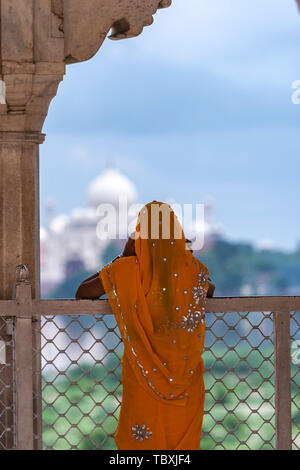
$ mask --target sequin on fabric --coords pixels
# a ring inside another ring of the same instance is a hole
[[[173,211],[169,211],[170,217],[164,217],[166,208],[165,204],[155,201],[146,206],[147,210],[139,213],[135,239],[135,255],[123,258],[101,270],[100,277],[110,305],[118,325],[124,346],[122,362],[122,397],[120,417],[115,439],[119,449],[199,449],[204,408],[205,391],[203,378],[204,366],[202,355],[205,335],[205,300],[208,287],[208,269],[187,248],[181,226]],[[161,223],[158,232],[158,238],[152,237],[152,222],[156,224],[159,218],[170,225],[169,235],[164,237]],[[163,422],[170,424],[164,427]]]
[[[172,399],[173,400],[181,400],[187,397],[189,395],[185,392],[184,392],[176,397],[172,394],[167,396],[159,392],[152,381],[150,379],[148,375],[149,371],[145,368],[142,362],[139,357],[137,349],[134,346],[131,340],[125,323],[123,314],[120,308],[120,303],[118,295],[115,286],[112,282],[110,272],[111,267],[113,263],[107,264],[108,279],[110,283],[111,287],[111,292],[116,302],[124,326],[123,333],[124,339],[127,340],[131,348],[131,353],[133,354],[136,363],[139,368],[141,373],[146,380],[148,385],[154,392],[157,395],[162,399],[168,400]],[[156,368],[151,369],[156,373]],[[165,361],[164,365],[167,366],[167,364]],[[173,381],[172,377],[169,382]],[[136,310],[138,305],[135,305]]]
[[[132,427],[132,436],[138,441],[143,442],[145,438],[147,440],[152,436],[152,432],[150,430],[149,426],[145,425],[147,424],[142,424],[140,427],[137,423],[136,425]]]
[[[186,314],[181,316],[181,319],[169,320],[166,322],[162,322],[159,328],[159,330],[164,327],[171,329],[185,329],[188,333],[192,332],[205,322],[205,311],[206,291],[205,287],[208,280],[208,275],[203,271],[197,275],[197,285],[192,287],[192,295],[194,304],[190,303]],[[177,306],[176,309],[178,311],[181,309]],[[188,293],[188,291],[184,291],[184,293]]]

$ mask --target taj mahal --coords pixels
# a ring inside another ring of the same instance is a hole
[[[144,204],[138,202],[138,192],[134,183],[117,168],[109,166],[90,183],[87,189],[87,201],[86,206],[74,208],[69,214],[56,214],[53,202],[48,201],[45,208],[46,222],[45,226],[41,227],[41,276],[42,294],[46,296],[58,286],[65,279],[80,269],[92,272],[96,272],[103,263],[102,255],[112,241],[120,246],[120,252],[128,235],[128,225],[134,227],[138,212]],[[222,228],[212,222],[212,201],[207,197],[204,202],[205,210],[204,230],[205,236],[205,247],[209,246],[222,235]],[[117,217],[109,222],[110,232],[106,234],[101,223],[104,214],[99,212],[99,207],[114,207]],[[173,200],[167,202],[173,205]],[[204,227],[198,227],[199,231]]]

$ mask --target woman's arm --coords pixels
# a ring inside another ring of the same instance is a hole
[[[208,277],[208,282],[209,286],[207,292],[207,297],[213,297],[215,289],[215,285],[211,279],[212,278]],[[186,243],[189,244],[191,243],[190,240],[186,239]],[[191,250],[192,252],[193,254],[193,250]],[[199,259],[198,261],[201,263]]]
[[[96,273],[89,278],[88,278],[80,284],[77,290],[75,295],[76,299],[96,299],[105,294],[105,290],[104,289],[98,273]]]
[[[105,291],[99,276],[99,271],[83,281],[79,286],[76,293],[76,299],[96,299],[105,294]],[[112,262],[123,256],[135,256],[135,242],[134,237],[130,236],[127,241],[122,254],[116,257]]]
[[[77,290],[75,295],[76,299],[96,299],[100,297],[105,294],[105,291],[99,276],[100,272],[99,270],[98,272],[87,278],[83,281],[82,281]],[[117,256],[112,262],[113,262],[121,256]]]

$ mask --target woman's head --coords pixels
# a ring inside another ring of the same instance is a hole
[[[191,245],[191,241],[185,238],[182,228],[172,208],[168,204],[161,202],[153,201],[144,206],[139,213],[136,229],[129,237],[124,248],[123,255],[126,256],[135,256],[139,250],[142,240],[147,241],[146,243],[155,244],[159,239],[162,244],[170,243],[178,245],[192,252]]]
[[[173,210],[170,205],[163,202],[153,201],[144,206],[139,213],[137,223],[135,236],[136,244],[136,251],[137,249],[137,245],[142,241],[152,244],[158,239],[162,244],[173,243],[184,245],[185,238],[182,228]]]
[[[135,232],[129,236],[126,242],[123,252],[123,256],[136,256],[135,245]],[[186,245],[186,249],[192,252],[193,254],[192,244],[191,240],[187,239],[185,241]]]
[[[184,236],[182,228],[173,210],[170,205],[162,202],[152,201],[143,207],[139,213],[136,229],[136,240],[137,238],[155,241],[156,240],[163,240],[170,241],[179,240],[184,241]]]

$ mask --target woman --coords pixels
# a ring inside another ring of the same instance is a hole
[[[122,379],[123,387],[121,408],[115,439],[119,450],[149,449],[154,450],[188,450],[199,449],[201,435],[205,394],[203,376],[204,367],[202,355],[205,332],[205,299],[207,295],[213,296],[214,286],[209,280],[207,267],[197,260],[188,248],[182,229],[172,209],[164,203],[154,201],[146,205],[140,212],[134,238],[129,238],[122,256],[118,258],[81,284],[76,293],[76,298],[96,298],[106,293],[120,331],[124,345],[124,352],[122,362]],[[156,222],[153,217],[154,209],[161,210],[167,208],[170,215],[167,230],[169,237],[164,237],[165,223],[161,211],[157,220],[158,227],[154,227]],[[153,237],[153,226],[157,234]]]

